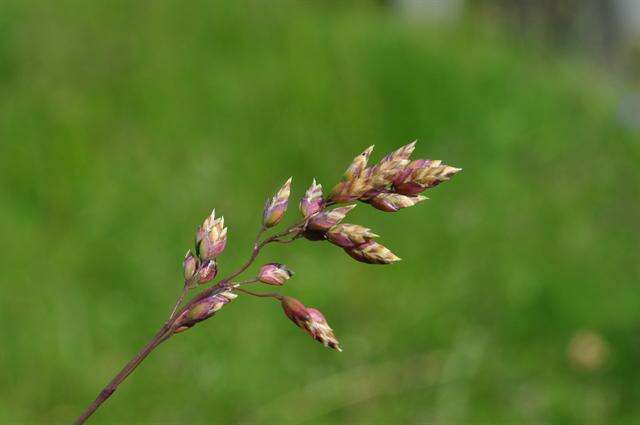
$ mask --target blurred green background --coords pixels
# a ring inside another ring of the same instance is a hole
[[[161,325],[181,287],[181,258],[192,243],[195,228],[213,207],[227,219],[230,240],[220,263],[223,276],[246,260],[265,200],[292,174],[294,205],[314,178],[331,188],[357,152],[375,143],[373,160],[416,138],[416,157],[441,159],[465,171],[428,193],[430,201],[391,215],[360,204],[349,220],[371,227],[403,261],[387,268],[356,263],[330,244],[305,242],[266,248],[259,260],[286,262],[297,274],[282,291],[324,311],[343,346],[341,355],[323,348],[298,330],[272,301],[242,297],[214,318],[162,345],[92,418],[94,423],[636,423],[640,422],[640,296],[639,292],[640,136],[619,120],[619,104],[626,86],[593,61],[534,36],[515,37],[508,26],[473,9],[448,25],[426,24],[380,2],[206,1],[104,2],[7,0],[0,3],[0,315],[0,423],[70,423]],[[298,220],[296,208],[290,208],[286,223]]]

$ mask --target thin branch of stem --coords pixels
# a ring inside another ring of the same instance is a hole
[[[256,297],[265,297],[272,298],[280,300],[283,298],[281,294],[270,292],[272,293],[260,293],[241,288],[237,288],[236,290]]]
[[[175,305],[169,317],[169,321],[174,318],[177,311],[180,306],[183,302],[186,295],[188,293],[189,289],[188,285],[185,284],[178,299],[177,300]]]
[[[273,240],[272,242],[287,244],[292,242],[301,237],[301,233],[298,233],[293,237],[289,239],[282,239],[278,238]]]
[[[253,247],[252,253],[249,259],[238,269],[225,278],[221,280],[218,284],[227,283],[242,273],[254,262],[258,255],[262,247],[268,243],[270,238],[264,239],[266,240],[260,243],[259,239],[266,229],[263,225],[258,233],[255,240]]]
[[[256,276],[256,278],[249,279],[247,280],[234,282],[230,282],[230,284],[239,286],[242,285],[254,283],[259,282],[259,280]]]

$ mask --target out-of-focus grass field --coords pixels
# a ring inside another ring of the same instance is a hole
[[[322,2],[44,2],[8,0],[0,6],[0,423],[69,423],[160,326],[180,290],[181,258],[191,245],[196,225],[215,207],[229,225],[229,245],[221,260],[222,275],[242,264],[259,223],[262,204],[290,174],[294,176],[294,205],[314,177],[331,188],[356,153],[375,143],[374,160],[417,137],[416,157],[438,158],[465,169],[454,180],[429,191],[430,201],[393,215],[360,205],[348,220],[372,227],[404,261],[387,268],[357,264],[334,246],[305,242],[268,248],[260,259],[285,262],[298,273],[282,291],[324,311],[346,351],[341,354],[322,348],[289,322],[272,301],[242,297],[213,319],[175,338],[155,352],[94,417],[93,423],[542,423],[637,423],[640,419],[640,295],[639,290],[640,138],[620,127],[616,114],[620,90],[586,63],[558,56],[533,41],[515,40],[493,23],[470,18],[452,28],[439,30],[407,22],[391,10],[364,3]],[[297,219],[297,210],[291,207],[287,223]]]

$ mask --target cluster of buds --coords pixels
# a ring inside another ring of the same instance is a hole
[[[347,254],[358,261],[370,264],[390,264],[401,260],[395,254],[381,244],[372,240],[379,237],[371,229],[355,224],[341,223],[346,216],[356,205],[353,204],[318,213],[307,221],[305,230],[302,234],[305,238],[315,241],[326,240],[344,249]]]
[[[199,228],[196,235],[196,252],[198,256],[202,261],[213,260],[220,255],[226,246],[227,240],[227,229],[224,225],[224,217],[215,218],[215,208],[209,217],[208,216]]]
[[[356,157],[345,173],[342,181],[335,186],[331,193],[330,200],[339,203],[359,200],[370,204],[380,210],[387,212],[394,212],[400,209],[410,207],[428,198],[418,195],[428,189],[448,180],[461,170],[444,164],[438,160],[419,159],[411,161],[410,158],[415,148],[415,141],[388,154],[377,164],[367,169],[367,163],[373,149],[373,145]]]
[[[316,241],[327,241],[339,247],[357,261],[372,264],[391,264],[401,259],[377,241],[378,235],[368,228],[357,224],[341,223],[356,204],[339,206],[328,211],[327,207],[337,204],[361,201],[387,213],[410,207],[426,199],[421,193],[447,180],[461,170],[436,160],[410,159],[415,147],[414,141],[390,153],[374,166],[367,166],[373,147],[369,147],[354,159],[341,180],[332,190],[328,197],[324,196],[322,186],[314,181],[298,204],[304,220],[279,233],[260,240],[263,232],[281,223],[287,209],[291,190],[291,177],[265,205],[261,226],[249,260],[234,272],[204,290],[183,305],[184,299],[189,290],[213,280],[218,272],[217,258],[224,251],[227,241],[227,232],[223,217],[215,218],[215,209],[197,230],[194,251],[187,251],[183,263],[184,287],[168,320],[150,343],[122,371],[99,395],[75,423],[81,424],[112,394],[115,389],[155,347],[176,333],[182,332],[211,317],[240,293],[278,300],[286,316],[315,340],[337,351],[342,351],[333,331],[321,311],[306,306],[298,300],[275,293],[257,293],[240,287],[246,284],[264,283],[269,285],[282,286],[294,275],[289,268],[279,263],[269,263],[262,266],[254,278],[242,281],[232,280],[247,270],[256,259],[262,247],[271,242],[289,243],[300,237]]]
[[[189,250],[187,252],[183,261],[185,287],[192,288],[200,284],[206,283],[214,279],[219,271],[215,260],[206,260],[202,261]]]
[[[195,249],[195,254],[190,250],[187,252],[183,261],[184,281],[185,287],[190,288],[209,282],[215,278],[218,272],[218,268],[216,258],[222,253],[226,246],[227,240],[227,229],[224,225],[224,217],[216,218],[214,209],[196,232]]]
[[[326,241],[341,248],[353,259],[367,264],[390,264],[401,259],[376,240],[380,237],[370,229],[362,225],[342,222],[355,207],[355,203],[328,208],[336,204],[360,201],[371,205],[380,211],[393,212],[413,206],[426,199],[421,193],[449,179],[460,170],[437,161],[422,159],[410,160],[415,147],[415,141],[390,153],[373,166],[367,167],[374,146],[368,148],[355,158],[345,172],[343,178],[332,190],[328,197],[324,196],[322,186],[314,180],[299,202],[299,208],[304,220],[282,233],[265,239],[271,241],[289,242],[300,236],[312,241]],[[226,304],[236,297],[235,292],[242,292],[262,297],[270,297],[279,300],[287,317],[316,340],[326,346],[341,351],[338,341],[322,313],[316,309],[307,307],[296,299],[271,293],[261,294],[239,288],[243,284],[257,282],[282,287],[294,274],[287,266],[279,263],[267,263],[260,268],[254,279],[235,283],[224,280],[223,291],[202,298],[181,312],[177,319],[176,332],[181,332],[210,317]],[[185,286],[189,288],[213,280],[218,272],[216,259],[225,248],[227,235],[223,217],[216,218],[214,211],[197,231],[195,253],[188,251],[183,262]],[[273,197],[267,200],[263,212],[262,231],[274,227],[282,221],[288,207],[292,179],[288,178]],[[262,244],[256,244],[254,249],[258,249]]]
[[[366,227],[354,224],[341,223],[347,213],[354,208],[355,204],[345,206],[329,210],[323,210],[323,205],[359,201],[370,204],[376,209],[386,212],[393,212],[413,206],[427,198],[419,193],[449,179],[460,170],[437,161],[421,159],[411,161],[410,158],[415,148],[415,141],[390,153],[372,167],[366,167],[374,147],[372,145],[355,158],[345,172],[342,179],[332,190],[328,200],[322,200],[321,186],[314,181],[301,202],[301,210],[306,220],[303,236],[310,240],[327,240],[344,249],[350,256],[358,261],[373,264],[389,264],[401,260],[387,248],[374,240],[378,236]],[[307,208],[313,198],[315,208]]]

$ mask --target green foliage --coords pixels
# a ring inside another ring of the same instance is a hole
[[[294,175],[292,196],[300,198],[314,177],[329,190],[352,158],[370,144],[377,145],[372,160],[413,139],[419,139],[415,156],[437,158],[465,169],[450,182],[429,191],[430,200],[392,215],[361,205],[351,215],[376,233],[404,261],[384,268],[355,263],[331,244],[305,242],[266,248],[261,260],[284,262],[296,272],[283,291],[323,310],[346,351],[341,355],[322,348],[297,330],[270,300],[240,298],[212,320],[173,339],[154,353],[93,418],[94,422],[261,423],[573,422],[628,423],[640,421],[638,256],[640,203],[639,138],[620,128],[616,120],[616,92],[583,64],[561,60],[528,43],[516,43],[476,23],[438,32],[408,23],[391,11],[367,3],[335,2],[322,6],[304,2],[52,2],[12,1],[0,4],[0,285],[0,422],[69,422],[162,324],[181,288],[181,261],[197,226],[214,206],[229,227],[229,244],[219,263],[222,277],[247,258],[265,199],[290,175]],[[600,335],[609,354],[595,370],[586,371],[567,355],[571,338],[582,328]],[[284,222],[291,223],[297,213],[293,207]]]

